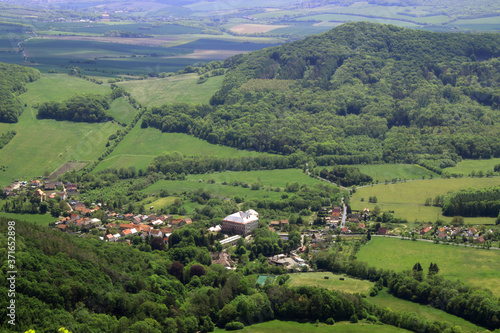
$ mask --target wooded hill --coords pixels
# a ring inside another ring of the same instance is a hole
[[[211,99],[212,109],[163,107],[152,110],[150,116],[146,116],[143,126],[155,127],[164,131],[190,133],[211,142],[240,148],[284,154],[303,151],[314,156],[338,155],[346,157],[344,163],[353,163],[381,161],[415,163],[429,159],[439,165],[444,159],[452,164],[459,158],[487,158],[500,155],[500,144],[497,139],[500,133],[500,86],[500,34],[489,33],[481,34],[435,33],[362,22],[345,24],[320,35],[312,36],[300,41],[229,58],[224,63],[229,70],[220,89]]]
[[[38,70],[22,66],[0,63],[0,122],[14,123],[17,122],[18,115],[22,112],[22,105],[15,96],[26,91],[25,87],[26,83],[34,81],[40,78],[40,73]]]

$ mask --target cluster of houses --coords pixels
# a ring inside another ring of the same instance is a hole
[[[62,200],[66,200],[69,196],[78,194],[79,192],[76,184],[65,182],[44,180],[34,179],[36,180],[25,181],[21,181],[17,180],[8,186],[3,188],[4,194],[8,197],[14,197],[22,193],[29,188],[35,189],[33,195],[39,198],[41,202],[48,200],[46,199],[54,198],[57,196],[61,197]]]
[[[485,238],[478,229],[473,227],[469,228],[464,228],[457,226],[447,226],[437,227],[437,228],[430,224],[426,224],[421,228],[414,231],[420,235],[425,236],[434,236],[441,240],[449,240],[453,238],[460,237],[464,237],[473,241],[473,242],[481,244],[485,242]],[[488,230],[487,232],[493,233],[493,230]]]
[[[175,228],[180,228],[193,222],[190,218],[175,219],[170,215],[163,215],[157,216],[154,214],[149,215],[119,214],[110,211],[106,211],[107,218],[113,222],[108,223],[104,226],[100,219],[85,217],[84,215],[88,213],[92,213],[102,208],[97,205],[93,208],[87,208],[83,203],[77,202],[72,202],[74,212],[69,216],[61,219],[55,223],[55,228],[67,232],[72,232],[84,230],[91,230],[96,228],[101,232],[105,233],[105,236],[101,237],[101,240],[114,242],[119,241],[130,241],[130,238],[134,236],[149,237],[160,237],[166,242]]]

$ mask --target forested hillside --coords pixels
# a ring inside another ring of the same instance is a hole
[[[22,111],[22,105],[15,96],[25,91],[25,84],[36,80],[40,77],[40,73],[38,70],[22,66],[0,63],[0,122],[12,123],[17,122],[17,117]]]
[[[143,126],[155,127],[167,132],[187,132],[212,142],[247,149],[285,154],[302,151],[315,156],[336,155],[346,156],[344,162],[353,163],[380,161],[416,163],[431,160],[438,164],[454,164],[460,156],[464,158],[487,158],[500,155],[500,144],[498,139],[500,132],[500,58],[500,34],[479,34],[435,33],[361,22],[345,24],[320,35],[310,37],[300,41],[229,58],[224,63],[229,69],[222,87],[211,99],[211,108],[177,108],[170,106],[152,110],[145,118]]]

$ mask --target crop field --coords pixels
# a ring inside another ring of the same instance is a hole
[[[315,324],[273,320],[273,321],[266,322],[250,325],[237,332],[246,333],[265,333],[269,332],[278,333],[331,333],[329,332],[338,333],[382,333],[405,332],[410,332],[406,330],[392,326],[385,325],[355,324],[344,322],[336,323],[332,326],[324,324],[317,326]],[[227,331],[223,329],[215,328],[215,333],[222,333]]]
[[[231,31],[240,34],[245,34],[262,33],[271,31],[275,29],[286,27],[287,26],[281,25],[275,25],[255,24],[239,24],[241,25],[237,25],[230,28]]]
[[[447,222],[451,221],[453,217],[446,217],[441,215],[441,208],[424,205],[426,199],[434,197],[441,194],[445,194],[450,191],[455,191],[469,187],[480,188],[490,187],[500,185],[500,177],[492,177],[490,178],[471,178],[418,180],[394,184],[369,186],[357,189],[353,195],[351,201],[352,208],[356,210],[361,210],[366,207],[372,209],[377,205],[384,211],[394,211],[395,217],[405,218],[409,221],[432,222],[441,219]],[[496,219],[479,217],[475,218],[466,217],[463,221],[467,224],[494,224]],[[377,196],[378,203],[368,203],[369,196]],[[360,198],[364,198],[363,203]]]
[[[495,165],[500,164],[500,158],[491,158],[493,159],[473,160],[463,160],[457,163],[456,167],[450,167],[443,170],[451,174],[453,173],[460,174],[469,175],[472,171],[476,172],[483,171],[484,174],[488,171],[493,171]]]
[[[463,332],[486,332],[486,329],[478,326],[459,317],[447,313],[438,309],[405,300],[395,297],[387,292],[385,288],[379,292],[377,296],[368,298],[369,301],[374,304],[381,307],[386,307],[398,310],[415,313],[419,317],[432,321],[446,321],[454,324],[460,326]]]
[[[189,34],[200,33],[202,29],[193,27],[189,27],[176,24],[170,24],[154,25],[146,23],[129,23],[125,22],[117,24],[111,24],[103,22],[96,22],[92,23],[84,22],[77,22],[65,23],[51,22],[49,26],[61,31],[90,34],[105,34],[106,32],[114,30],[137,33],[145,35],[163,35],[168,34],[172,35],[183,34]],[[41,26],[46,29],[48,25]]]
[[[491,290],[496,297],[500,296],[500,286],[497,279],[500,274],[500,251],[448,245],[429,242],[404,240],[386,237],[372,237],[371,241],[362,246],[357,255],[357,260],[365,262],[374,267],[398,271],[411,270],[417,261],[423,266],[425,274],[431,262],[436,263],[439,268],[439,274],[445,278],[453,280],[457,279],[478,287],[485,287]]]
[[[343,274],[334,274],[330,272],[313,272],[309,273],[298,273],[289,275],[291,278],[289,284],[290,287],[299,286],[313,286],[325,288],[331,290],[336,290],[341,292],[354,294],[355,293],[368,293],[369,289],[375,284],[369,281],[357,279]],[[324,278],[328,276],[328,280]],[[344,278],[344,280],[340,280],[340,278]]]
[[[121,82],[116,84],[127,90],[136,99],[145,106],[160,106],[169,103],[174,103],[181,102],[198,104],[203,103],[208,104],[210,98],[218,89],[221,86],[224,76],[217,76],[209,78],[204,84],[197,84],[199,76],[193,73],[173,76],[162,79],[152,79]]]
[[[391,18],[393,17],[381,18],[368,18],[364,16],[351,15],[345,14],[321,14],[317,15],[314,15],[297,18],[297,21],[315,21],[338,22],[350,22],[367,21],[376,23],[387,24],[392,24],[397,26],[413,28],[416,27],[420,27],[420,25],[410,22]]]
[[[353,165],[359,168],[361,172],[367,174],[372,177],[375,183],[385,182],[385,180],[402,179],[400,180],[407,179],[407,180],[414,179],[420,179],[424,176],[428,179],[431,175],[434,177],[438,177],[439,175],[422,167],[418,165],[410,164],[373,164],[371,165],[362,164],[358,165]]]
[[[7,166],[7,170],[0,173],[0,185],[5,186],[15,179],[26,179],[52,172],[68,161],[88,161],[95,160],[104,149],[108,137],[118,129],[119,125],[110,122],[93,124],[85,123],[73,123],[65,121],[41,120],[36,119],[37,110],[32,107],[33,104],[50,100],[61,101],[72,96],[77,92],[106,93],[110,91],[109,87],[100,86],[81,79],[62,74],[52,75],[44,74],[41,79],[27,85],[28,91],[20,96],[21,100],[28,104],[23,113],[19,118],[19,122],[14,124],[0,123],[0,132],[14,129],[17,133],[10,143],[0,150],[0,163]]]

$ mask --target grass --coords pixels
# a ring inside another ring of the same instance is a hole
[[[146,106],[160,106],[169,103],[174,103],[181,102],[198,104],[203,103],[208,103],[210,98],[217,90],[221,86],[224,76],[211,77],[204,84],[196,84],[199,77],[197,74],[185,74],[170,77],[163,79],[152,79],[136,81],[120,82],[117,84],[127,90],[136,99],[142,104]]]
[[[440,270],[438,274],[448,279],[455,280],[460,280],[478,287],[487,287],[498,297],[500,293],[500,284],[498,283],[500,274],[500,252],[496,250],[488,250],[418,241],[413,241],[382,237],[372,237],[371,241],[361,247],[357,255],[357,259],[368,263],[374,267],[398,271],[411,270],[415,263],[419,261],[426,272],[431,262],[436,263]]]
[[[353,195],[351,199],[351,207],[357,211],[366,207],[373,209],[377,204],[384,211],[395,211],[395,217],[404,218],[411,222],[416,221],[424,222],[434,221],[441,219],[447,222],[451,222],[452,217],[446,217],[441,214],[441,207],[424,206],[426,198],[433,198],[437,195],[470,187],[479,188],[485,188],[500,185],[500,177],[493,177],[489,178],[469,178],[447,179],[439,179],[412,181],[394,184],[370,186],[358,189]],[[474,218],[466,217],[463,221],[467,224],[495,224],[495,218]],[[376,196],[378,201],[376,204],[368,203],[369,196]],[[361,202],[361,198],[364,198],[364,202]]]
[[[243,197],[246,201],[254,199],[263,199],[267,197],[271,199],[277,200],[281,198],[282,192],[267,191],[263,189],[257,190],[253,190],[239,186],[212,184],[204,182],[200,182],[194,178],[197,175],[189,175],[185,181],[177,181],[161,180],[152,185],[144,190],[143,192],[151,194],[158,194],[160,190],[165,188],[172,194],[186,192],[195,191],[201,188],[209,191],[214,195],[228,198],[232,198],[236,196]]]
[[[368,293],[369,289],[373,286],[373,283],[365,280],[356,279],[346,275],[336,274],[329,272],[312,272],[310,273],[302,273],[290,274],[291,278],[289,284],[290,287],[301,286],[313,286],[325,288],[331,290],[335,290],[347,293]],[[325,279],[325,277],[329,277],[329,279]],[[340,278],[344,278],[343,282]]]
[[[368,165],[365,164],[361,165],[353,165],[359,168],[361,172],[365,173],[372,177],[375,182],[384,182],[387,178],[387,180],[398,179],[421,179],[424,175],[427,179],[432,175],[433,177],[437,177],[437,174],[422,167],[418,165],[410,164],[376,164]]]
[[[77,77],[71,76],[67,74],[42,74],[42,77],[38,80],[27,85],[28,91],[21,95],[22,100],[30,105],[47,101],[57,101],[59,102],[67,99],[78,93],[108,94],[112,91],[109,87],[102,85],[98,85]]]
[[[151,194],[158,194],[161,189],[167,189],[171,194],[184,192],[195,191],[201,188],[210,191],[213,195],[229,198],[233,198],[238,196],[247,200],[261,200],[265,198],[269,198],[275,200],[279,200],[284,192],[277,192],[270,189],[278,187],[285,187],[286,183],[290,181],[296,181],[300,184],[306,183],[309,187],[320,182],[307,176],[299,169],[287,169],[285,170],[246,171],[236,172],[228,172],[198,175],[188,175],[184,181],[176,181],[162,180],[157,182],[146,189],[142,191]],[[257,190],[230,185],[230,182],[236,180],[250,184],[258,180],[260,178],[264,186]],[[152,205],[160,208],[170,204],[170,198],[162,198],[152,203],[145,203],[146,208]],[[185,208],[190,211],[197,207],[197,204],[190,204],[186,202]],[[229,185],[222,185],[222,181],[226,181]],[[212,179],[215,180],[215,184],[207,181]]]
[[[322,182],[307,175],[299,169],[279,169],[275,170],[245,171],[233,172],[229,171],[227,172],[207,174],[200,175],[196,175],[195,179],[200,179],[206,181],[213,179],[217,183],[225,182],[230,184],[235,181],[243,181],[250,184],[261,181],[264,187],[270,187],[277,188],[275,187],[285,188],[287,183],[298,182],[300,185],[305,184],[310,187]]]
[[[57,221],[58,219],[53,217],[49,214],[48,213],[43,215],[37,214],[18,214],[12,213],[0,212],[0,217],[5,217],[11,219],[24,220],[22,221],[32,222],[38,225],[47,225],[50,223]]]
[[[7,166],[7,171],[0,173],[0,186],[5,186],[17,179],[23,179],[28,180],[33,177],[42,175],[46,172],[51,173],[66,162],[75,160],[84,161],[96,160],[104,149],[108,137],[120,127],[110,122],[104,123],[74,123],[65,121],[45,120],[36,120],[37,110],[31,106],[35,103],[53,100],[60,101],[74,95],[75,91],[82,93],[88,92],[97,93],[109,92],[109,88],[93,84],[85,80],[64,75],[44,75],[40,80],[27,85],[28,91],[20,96],[21,100],[28,104],[23,113],[19,118],[19,122],[14,124],[0,124],[0,133],[10,130],[15,130],[17,134],[10,143],[0,150],[0,158],[1,164]]]
[[[493,171],[495,165],[500,164],[500,158],[491,158],[493,159],[473,160],[464,160],[460,162],[454,167],[443,169],[452,175],[452,173],[468,175],[473,171],[478,172],[482,170],[484,174],[487,171]]]
[[[138,169],[145,169],[149,164],[153,158],[165,152],[169,152],[178,151],[187,156],[201,155],[206,156],[231,157],[255,156],[261,153],[237,149],[220,145],[211,144],[205,141],[186,134],[176,133],[163,133],[157,129],[149,128],[144,129],[140,128],[141,120],[120,143],[111,154],[96,167],[95,171],[99,171],[110,167],[117,168],[134,166]]]
[[[339,322],[332,326],[323,324],[315,325],[316,324],[273,320],[274,321],[264,322],[248,326],[237,332],[246,333],[263,333],[267,332],[280,333],[328,333],[332,332],[337,333],[381,333],[404,332],[409,332],[409,331],[399,328],[393,326],[383,325],[357,324],[353,324],[345,322]],[[214,333],[217,333],[228,332],[223,329],[215,328]]]
[[[376,305],[382,307],[386,307],[403,311],[416,313],[415,314],[420,317],[432,321],[446,321],[454,324],[460,326],[463,332],[471,332],[486,331],[485,329],[480,327],[461,318],[447,313],[438,309],[401,299],[393,296],[386,291],[388,290],[384,288],[376,297],[371,297],[367,300]]]
[[[123,97],[119,97],[121,98],[116,99],[110,104],[110,109],[105,112],[110,115],[115,119],[120,122],[127,124],[131,122],[134,116],[138,111],[130,105]]]

